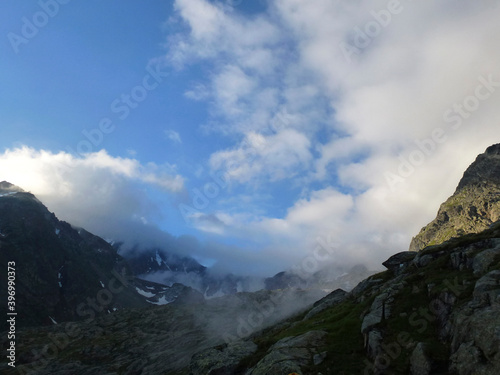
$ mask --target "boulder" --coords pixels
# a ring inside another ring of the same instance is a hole
[[[323,311],[336,305],[344,301],[347,295],[347,292],[341,289],[337,289],[325,297],[315,303],[314,303],[313,307],[306,315],[303,320],[307,320]]]
[[[325,360],[327,354],[323,351],[319,352],[318,348],[326,344],[326,339],[327,333],[324,331],[310,331],[302,335],[285,338],[279,341],[271,347],[265,357],[263,357],[251,371],[249,375],[287,374],[295,372],[301,374],[303,368],[307,368],[311,366],[316,362]]]
[[[233,374],[236,367],[242,359],[254,353],[257,349],[257,345],[250,341],[239,341],[218,347],[210,348],[194,355],[191,360],[190,369],[192,375],[203,375],[210,374],[229,375]]]
[[[487,305],[496,304],[500,304],[500,270],[495,270],[490,272],[482,277],[476,282],[473,294],[474,302],[480,305],[486,304]]]
[[[410,359],[411,371],[411,375],[427,375],[431,374],[432,365],[432,361],[427,354],[427,350],[424,343],[419,342],[413,351]]]
[[[491,265],[500,257],[500,240],[496,239],[494,242],[494,247],[490,249],[482,251],[474,257],[473,262],[472,268],[475,275],[481,275],[486,273]]]
[[[409,264],[415,257],[418,253],[411,251],[407,251],[405,252],[401,252],[396,254],[392,256],[384,262],[382,264],[388,269],[392,271],[397,274],[401,273]]]

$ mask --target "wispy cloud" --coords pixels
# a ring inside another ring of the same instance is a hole
[[[246,215],[243,206],[236,214],[233,207],[224,207],[221,199],[216,211],[206,213],[211,220],[210,231],[216,226],[247,239],[262,238],[262,247],[276,253],[282,243],[283,256],[298,257],[312,247],[317,235],[332,234],[343,244],[341,251],[345,259],[365,258],[379,261],[388,254],[406,249],[411,238],[435,213],[440,203],[451,193],[468,164],[491,143],[498,142],[497,128],[500,115],[496,105],[500,90],[494,92],[465,118],[460,129],[452,130],[444,115],[453,105],[462,106],[477,87],[479,77],[491,77],[494,86],[500,81],[500,51],[496,46],[496,37],[500,32],[498,7],[486,6],[484,2],[465,3],[454,0],[427,2],[402,1],[390,6],[384,1],[277,0],[266,11],[250,17],[205,0],[175,0],[179,18],[189,27],[172,39],[166,60],[188,69],[193,63],[207,66],[212,74],[198,84],[205,88],[204,97],[211,107],[212,130],[228,137],[233,145],[214,151],[207,162],[214,171],[224,172],[233,183],[269,190],[272,184],[285,180],[303,185],[302,191],[289,206],[286,215]],[[402,164],[414,162],[412,171],[395,188],[387,182],[387,171],[396,173]],[[444,131],[446,140],[423,152],[419,147],[437,132]],[[355,52],[346,55],[346,44]]]
[[[182,143],[182,140],[179,133],[173,130],[169,129],[164,131],[167,138],[175,143]]]

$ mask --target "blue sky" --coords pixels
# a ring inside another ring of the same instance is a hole
[[[406,250],[412,236],[436,214],[439,204],[451,194],[464,170],[488,145],[498,142],[498,91],[500,58],[495,37],[499,9],[494,1],[479,1],[472,4],[449,0],[433,4],[415,4],[409,1],[367,1],[231,0],[117,1],[8,1],[0,3],[0,176],[38,195],[60,218],[85,227],[102,236],[174,247],[175,238],[186,234],[197,239],[197,245],[175,250],[238,273],[271,273],[292,267],[311,255],[321,238],[336,243],[335,256],[328,261],[344,264],[365,263],[374,268],[393,252]]]

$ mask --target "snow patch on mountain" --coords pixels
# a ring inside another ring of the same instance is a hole
[[[160,267],[163,262],[163,260],[160,255],[158,249],[156,252],[156,262],[157,262]]]
[[[19,192],[10,192],[6,193],[0,193],[0,197],[11,196],[16,194]]]
[[[149,292],[143,290],[137,287],[136,286],[136,291],[143,296],[149,298],[154,297],[156,294]]]
[[[158,305],[165,305],[170,303],[172,301],[168,301],[166,297],[167,296],[162,296],[158,301],[158,302],[151,301],[147,301],[150,302],[151,304]]]

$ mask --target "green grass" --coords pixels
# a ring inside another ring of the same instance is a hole
[[[327,351],[328,355],[322,364],[309,368],[308,372],[315,373],[320,372],[325,373],[331,373],[331,369],[335,368],[336,374],[357,374],[361,372],[365,365],[359,358],[364,358],[363,337],[361,333],[361,321],[360,317],[363,311],[367,310],[373,301],[373,297],[360,304],[351,299],[345,301],[316,315],[307,321],[301,321],[303,314],[295,318],[296,325],[277,331],[271,328],[262,332],[254,340],[258,347],[257,352],[241,361],[238,368],[240,372],[235,374],[244,373],[244,369],[255,366],[259,360],[263,358],[271,346],[285,337],[298,336],[313,330],[322,330],[328,333],[325,346],[317,349],[319,353]]]

